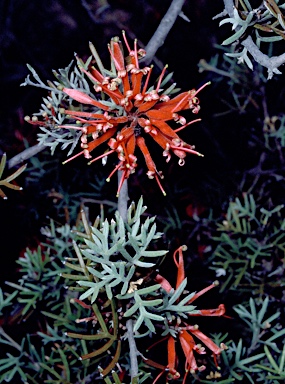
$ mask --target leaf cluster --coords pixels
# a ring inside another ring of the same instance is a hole
[[[284,347],[284,341],[285,329],[278,323],[273,324],[279,317],[280,313],[269,314],[271,311],[269,299],[267,296],[264,300],[255,300],[250,298],[249,302],[244,305],[238,305],[234,307],[240,319],[246,323],[245,336],[236,343],[235,341],[226,341],[228,349],[222,352],[220,365],[223,379],[225,379],[218,382],[225,383],[237,381],[253,384],[257,382],[261,382],[267,384],[278,384],[280,379],[284,379],[284,360],[285,356]],[[216,343],[225,342],[228,335],[217,334],[212,336]],[[202,380],[203,383],[211,383],[207,380]]]
[[[280,274],[283,269],[282,254],[285,248],[285,237],[284,232],[285,222],[283,216],[283,205],[279,205],[272,208],[258,205],[257,204],[253,195],[244,193],[242,198],[237,198],[229,203],[227,212],[223,221],[217,224],[217,230],[219,234],[213,238],[217,245],[210,260],[214,269],[220,274],[221,270],[225,271],[226,279],[222,285],[221,290],[247,287],[261,284],[265,284],[271,286],[275,286],[275,276]]]
[[[255,8],[252,6],[252,2],[248,0],[237,0],[235,4],[231,17],[227,17],[222,20],[219,25],[230,24],[234,33],[230,37],[223,41],[222,45],[238,45],[238,43],[250,35],[254,37],[257,47],[260,48],[261,43],[273,43],[284,39],[285,19],[284,21],[283,11],[285,4],[279,4],[278,0],[274,1],[268,0],[264,1],[259,7]],[[251,69],[253,69],[253,65],[250,58],[249,59],[247,50],[245,46],[241,52],[227,53],[227,55],[238,59],[238,62],[243,62]]]
[[[64,86],[65,87],[81,90],[92,96],[89,85],[81,71],[74,64],[74,60],[67,67],[52,72],[56,79],[56,80],[47,82],[47,85],[42,81],[34,68],[28,64],[27,67],[31,73],[26,77],[25,82],[20,85],[25,86],[27,85],[44,89],[48,91],[48,95],[42,99],[41,107],[38,113],[34,113],[32,120],[36,125],[39,117],[43,118],[43,122],[39,123],[42,133],[37,134],[39,143],[48,146],[53,154],[57,146],[60,145],[61,149],[65,149],[70,146],[68,155],[72,153],[79,140],[81,133],[75,130],[66,130],[59,127],[64,123],[66,116],[63,112],[64,109],[69,108],[73,101],[61,90]],[[29,116],[25,120],[30,121]]]
[[[240,59],[237,60],[235,56],[238,55],[234,51],[234,47],[227,47],[216,45],[217,51],[216,55],[212,57],[208,62],[204,59],[201,59],[198,64],[199,72],[208,72],[211,76],[212,81],[216,86],[226,84],[226,86],[220,96],[222,102],[227,109],[215,116],[220,116],[235,112],[243,114],[252,110],[256,110],[256,106],[260,103],[260,96],[262,96],[260,90],[266,83],[266,78],[263,73],[262,66],[256,63],[254,73],[245,65],[246,61],[242,53],[238,53]]]
[[[0,359],[0,382],[26,382],[39,384],[44,382],[57,383],[72,383],[91,382],[95,376],[99,376],[98,371],[94,372],[93,361],[87,360],[82,363],[79,356],[83,353],[88,354],[88,348],[92,347],[92,340],[86,344],[86,340],[71,338],[65,332],[84,333],[89,328],[90,333],[94,331],[87,322],[76,321],[90,315],[90,310],[81,306],[75,300],[77,293],[67,289],[70,281],[62,278],[61,274],[70,272],[69,268],[63,264],[64,258],[74,256],[72,242],[76,237],[68,225],[55,227],[55,222],[51,220],[50,225],[44,228],[43,233],[46,237],[46,242],[41,244],[36,250],[27,250],[17,263],[21,266],[19,272],[21,277],[17,283],[6,283],[14,290],[9,294],[4,294],[1,289],[0,300],[1,312],[9,322],[11,327],[19,319],[28,324],[36,317],[40,325],[38,332],[33,329],[32,334],[23,335],[21,344],[19,344],[0,327],[0,342],[5,348],[1,348]],[[14,301],[13,310],[8,309]],[[82,223],[76,228],[80,230]]]
[[[128,216],[126,224],[118,212],[115,214],[115,218],[110,221],[98,218],[93,226],[86,228],[86,234],[77,233],[78,237],[82,236],[81,246],[74,243],[77,259],[64,264],[77,273],[69,274],[63,274],[63,277],[75,280],[80,287],[78,289],[81,293],[79,300],[88,299],[92,305],[99,298],[111,300],[115,298],[121,300],[128,299],[129,303],[134,299],[134,304],[124,311],[124,317],[134,317],[139,312],[135,327],[136,332],[143,323],[148,328],[149,332],[156,332],[151,320],[163,321],[161,316],[149,312],[147,308],[161,304],[161,299],[150,300],[149,297],[157,294],[160,284],[149,285],[141,289],[137,288],[144,283],[142,270],[154,267],[158,259],[165,255],[168,251],[154,250],[149,250],[153,241],[159,239],[162,234],[157,232],[154,218],[147,217],[144,221],[142,217],[145,210],[142,199],[140,199],[136,208],[133,202],[128,210]],[[143,296],[148,297],[146,301]]]
[[[11,183],[14,180],[23,172],[25,171],[26,167],[26,165],[21,166],[21,167],[9,176],[3,179],[2,178],[3,173],[5,169],[6,163],[6,154],[3,154],[0,163],[0,186],[15,190],[22,190],[22,188],[15,184]],[[3,199],[7,199],[6,195],[0,187],[0,195]]]
[[[166,252],[154,249],[154,242],[161,237],[161,233],[157,232],[154,219],[143,216],[146,208],[141,198],[137,206],[131,204],[128,213],[128,219],[125,224],[117,212],[114,220],[109,221],[98,217],[95,221],[94,225],[90,225],[85,214],[81,213],[81,220],[73,229],[69,225],[57,226],[53,220],[41,230],[46,239],[36,250],[27,250],[19,260],[21,278],[17,283],[7,283],[14,292],[1,295],[1,311],[5,314],[16,297],[17,301],[10,322],[22,316],[27,322],[35,316],[46,325],[40,327],[36,334],[26,335],[20,345],[0,328],[0,341],[8,352],[6,356],[0,355],[0,372],[4,381],[15,380],[20,376],[23,382],[40,383],[48,379],[50,383],[77,383],[83,380],[87,383],[103,375],[105,382],[109,383],[108,375],[115,368],[118,361],[129,364],[123,345],[126,321],[133,318],[135,337],[144,337],[161,329],[168,333],[173,331],[167,325],[167,319],[176,316],[186,317],[197,312],[194,306],[186,304],[195,293],[185,294],[186,278],[177,289],[166,293],[151,277],[151,270]],[[139,382],[146,381],[150,374],[145,373]],[[117,376],[112,373],[112,379],[119,383]],[[161,328],[156,327],[160,322]]]

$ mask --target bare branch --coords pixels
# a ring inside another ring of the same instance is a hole
[[[176,19],[180,13],[185,0],[173,0],[167,12],[161,21],[156,31],[150,40],[146,47],[147,54],[143,60],[144,64],[147,65],[151,62],[157,51],[159,47],[163,45],[165,39],[172,27]]]
[[[131,367],[131,373],[130,371],[132,382],[138,375],[138,364],[137,357],[138,353],[135,340],[134,338],[133,327],[133,321],[132,319],[128,319],[126,323],[127,331],[127,336],[129,344],[130,357]]]
[[[277,56],[269,57],[261,52],[259,48],[255,44],[250,36],[248,36],[241,44],[245,47],[252,56],[256,62],[257,62],[268,69],[268,79],[272,79],[274,72],[275,74],[279,74],[283,73],[277,68],[280,66],[285,63],[285,53],[281,55]]]
[[[37,144],[33,146],[26,149],[22,152],[18,154],[8,161],[8,167],[9,169],[21,163],[47,148],[47,146],[42,144]]]
[[[123,219],[125,223],[127,220],[127,214],[128,196],[128,184],[127,180],[124,180],[118,198],[118,212]],[[121,179],[123,176],[123,171],[118,170],[118,186],[120,183]]]

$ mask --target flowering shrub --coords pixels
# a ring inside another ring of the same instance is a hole
[[[119,161],[107,179],[120,170],[118,211],[110,222],[103,206],[117,206],[103,197],[99,184],[91,203],[101,204],[101,214],[91,226],[86,195],[77,189],[73,196],[78,202],[77,206],[67,199],[72,195],[59,187],[60,180],[55,178],[56,187],[48,195],[64,205],[66,222],[62,226],[51,220],[50,227],[40,229],[45,242],[39,241],[37,251],[27,250],[19,259],[21,279],[16,283],[6,283],[15,290],[10,294],[0,292],[0,312],[5,315],[0,320],[0,342],[7,350],[0,349],[0,382],[40,382],[74,383],[104,382],[110,384],[157,382],[162,378],[180,382],[227,383],[236,380],[252,384],[259,382],[270,384],[285,379],[285,330],[277,320],[283,316],[284,250],[284,193],[273,193],[272,185],[284,187],[284,115],[270,116],[267,107],[266,84],[261,67],[256,71],[249,55],[268,69],[269,78],[278,72],[285,56],[269,57],[259,51],[259,43],[282,40],[284,27],[283,6],[272,0],[264,2],[256,9],[249,0],[224,2],[225,9],[219,16],[224,18],[220,24],[229,23],[234,27],[233,35],[223,43],[231,46],[220,70],[216,57],[210,65],[201,60],[200,69],[218,74],[218,82],[226,76],[228,95],[234,99],[234,107],[226,101],[230,113],[243,113],[254,105],[254,123],[244,118],[244,132],[259,124],[259,133],[251,144],[260,162],[244,176],[238,195],[217,223],[215,217],[205,218],[207,210],[188,202],[189,195],[182,191],[180,196],[187,201],[190,220],[185,221],[179,211],[172,207],[175,220],[171,220],[171,209],[165,221],[169,227],[178,230],[181,243],[185,231],[190,241],[196,234],[201,258],[211,253],[210,261],[218,276],[225,276],[221,291],[225,296],[231,287],[228,302],[233,306],[239,295],[243,303],[232,307],[246,325],[241,331],[236,327],[227,334],[208,334],[203,324],[199,328],[199,316],[226,316],[223,303],[213,309],[200,309],[192,303],[215,286],[216,282],[197,292],[188,293],[183,257],[184,245],[178,248],[173,257],[177,272],[176,286],[172,286],[158,269],[161,259],[168,251],[159,249],[157,241],[163,235],[156,231],[155,219],[147,216],[141,199],[136,207],[133,202],[128,211],[120,202],[127,199],[125,191],[120,193],[128,178],[137,168],[137,146],[145,158],[148,176],[156,180],[164,195],[161,183],[162,173],[157,170],[148,142],[151,138],[159,145],[167,163],[174,154],[183,166],[187,153],[202,155],[178,136],[180,131],[199,119],[188,122],[179,114],[188,109],[195,113],[199,111],[198,93],[203,87],[173,96],[175,84],[165,87],[172,74],[166,75],[166,66],[154,85],[150,86],[154,68],[141,65],[145,51],[138,49],[136,39],[132,49],[123,33],[123,42],[128,55],[126,59],[119,38],[112,39],[109,49],[111,57],[111,70],[105,69],[94,47],[90,45],[92,56],[85,63],[77,57],[77,66],[72,65],[54,72],[57,81],[44,84],[30,66],[36,84],[27,77],[25,82],[49,90],[39,113],[25,119],[40,127],[39,141],[54,150],[58,144],[64,149],[70,146],[67,162],[82,155],[92,163],[100,158],[104,164],[109,155],[117,154]],[[20,317],[28,323],[34,317],[39,325],[18,344],[4,329]],[[14,181],[24,167],[0,181],[0,186],[20,190]],[[159,342],[166,343],[165,353],[157,357],[152,353]],[[144,347],[149,344],[147,337],[157,338],[148,355]],[[239,162],[241,153],[247,158],[246,153],[235,139]],[[101,144],[108,150],[98,156],[94,153]],[[4,173],[5,155],[0,162],[0,176]],[[7,310],[16,296],[18,301],[13,311]],[[253,77],[244,67],[243,62],[255,71]],[[81,211],[76,220],[75,212],[80,203]],[[39,161],[38,167],[45,174],[44,164]],[[82,149],[73,155],[79,141]],[[172,5],[177,6],[173,0],[169,14],[174,15]],[[78,172],[85,185],[90,183]],[[201,275],[207,279],[203,265]],[[1,188],[0,197],[7,198]],[[68,184],[76,184],[73,177]],[[214,194],[207,188],[207,195]],[[237,69],[236,58],[241,65]],[[214,307],[207,303],[205,308]],[[208,360],[209,351],[213,358]]]
[[[204,355],[207,351],[197,340],[201,341],[212,353],[217,367],[217,357],[226,348],[222,342],[219,346],[198,329],[198,325],[191,322],[191,316],[223,316],[225,312],[224,304],[215,309],[199,310],[191,303],[214,286],[215,282],[199,292],[185,294],[187,279],[185,275],[183,253],[188,247],[180,246],[174,254],[174,261],[177,268],[177,281],[175,289],[155,269],[160,257],[166,254],[166,250],[152,250],[152,241],[160,238],[162,234],[157,232],[154,217],[143,220],[141,216],[145,210],[141,198],[136,208],[133,203],[126,212],[119,211],[111,222],[98,217],[93,226],[89,224],[85,211],[81,211],[80,218],[84,233],[75,226],[70,233],[70,226],[66,227],[68,237],[68,256],[63,260],[64,267],[59,274],[65,281],[65,288],[71,292],[79,292],[75,296],[66,294],[65,298],[74,305],[81,307],[80,316],[74,321],[81,325],[77,330],[73,320],[64,326],[64,336],[75,341],[61,340],[64,345],[73,345],[82,361],[91,360],[100,356],[101,361],[93,375],[98,378],[103,377],[108,384],[108,376],[118,363],[127,359],[121,352],[126,350],[124,339],[129,338],[131,359],[137,359],[137,351],[134,340],[157,333],[167,338],[167,365],[162,365],[163,361],[156,362],[142,356],[142,363],[161,370],[154,382],[166,372],[168,381],[179,379],[181,370],[176,355],[175,343],[178,339],[185,357],[183,384],[189,372],[203,371],[206,367],[193,354]],[[49,83],[50,93],[42,105],[41,120],[35,115],[27,121],[40,127],[49,140],[42,141],[49,146],[51,139],[64,147],[72,143],[71,153],[80,139],[82,151],[64,160],[64,164],[82,155],[92,163],[100,159],[104,160],[113,153],[117,153],[119,161],[107,179],[117,172],[121,172],[117,195],[126,179],[134,172],[137,166],[136,147],[142,152],[148,169],[147,176],[156,180],[163,194],[164,190],[160,182],[162,175],[157,169],[146,143],[146,136],[150,136],[162,149],[162,153],[168,163],[173,154],[178,157],[180,166],[184,165],[187,153],[203,156],[178,136],[178,132],[200,119],[188,121],[178,113],[188,109],[197,114],[200,108],[197,95],[208,83],[197,90],[192,90],[170,97],[175,84],[163,90],[171,75],[165,77],[167,66],[162,71],[155,86],[149,86],[153,66],[140,68],[139,62],[145,55],[145,51],[137,48],[137,40],[132,50],[123,31],[123,38],[129,54],[125,60],[122,46],[118,38],[113,38],[109,47],[112,68],[109,72],[103,66],[94,46],[90,46],[98,68],[93,67],[91,58],[85,64],[77,57],[78,66],[71,75],[68,68],[55,73],[59,83]],[[37,253],[27,252],[21,263],[26,267],[31,259],[48,263],[51,259],[42,256],[40,247]],[[44,299],[44,295],[37,295],[27,287],[24,293],[30,297],[24,310],[35,308],[38,301]],[[136,380],[140,375],[131,362],[128,372],[121,370],[116,382],[128,376]],[[64,318],[64,309],[53,305],[50,312],[45,311],[45,316],[55,319]],[[108,151],[92,159],[92,152],[104,142],[109,146]],[[94,96],[84,75],[90,80],[97,95],[102,94],[100,99]],[[76,340],[88,341],[82,353]],[[51,341],[49,335],[41,332],[42,339]],[[65,374],[58,369],[54,374],[57,378]],[[178,129],[171,128],[173,121],[181,125]],[[34,78],[42,85],[36,73],[32,70]],[[67,351],[65,359],[67,365],[70,358]],[[73,246],[73,255],[70,254],[71,238]],[[58,336],[52,331],[54,343]],[[110,356],[104,357],[105,351],[109,351]],[[25,301],[20,293],[18,300]],[[46,235],[53,232],[45,230]],[[10,284],[20,290],[18,285]]]

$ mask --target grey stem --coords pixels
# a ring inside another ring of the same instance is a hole
[[[127,222],[127,216],[128,196],[128,184],[127,180],[124,180],[123,184],[120,191],[118,198],[118,210],[121,217],[123,218],[124,222]],[[123,171],[118,170],[118,184],[119,186],[123,173]]]
[[[138,374],[138,364],[137,357],[138,353],[134,336],[133,329],[133,319],[128,319],[126,323],[127,331],[127,336],[129,344],[130,362],[130,369],[131,379],[137,378]],[[118,198],[118,210],[121,217],[123,218],[124,222],[127,222],[127,214],[128,192],[128,184],[127,180],[124,180],[123,184],[120,191]],[[120,182],[123,175],[123,172],[119,170],[118,173],[118,185],[120,185]]]
[[[161,21],[157,29],[152,37],[148,43],[145,49],[147,53],[143,61],[144,64],[147,65],[151,62],[157,51],[159,47],[163,45],[165,39],[172,27],[175,21],[182,9],[183,3],[184,5],[185,0],[173,0],[167,12]]]
[[[8,167],[9,169],[36,155],[38,153],[42,151],[47,148],[47,146],[42,144],[37,144],[33,146],[26,149],[20,153],[16,155],[8,161]]]
[[[38,144],[35,145],[26,149],[20,153],[16,155],[11,159],[8,162],[8,167],[9,169],[36,155],[38,153],[44,150],[49,147],[47,145],[38,143]],[[56,139],[52,138],[48,138],[46,142],[49,143],[53,142]]]
[[[138,376],[138,364],[137,357],[138,353],[134,336],[133,329],[133,321],[132,319],[128,319],[126,323],[127,330],[127,334],[129,345],[130,358],[130,362],[131,370],[130,368],[131,380],[132,380]]]

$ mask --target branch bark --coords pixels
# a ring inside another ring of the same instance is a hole
[[[118,210],[121,217],[123,218],[124,222],[127,222],[127,214],[128,198],[129,200],[128,193],[128,185],[127,180],[124,180],[123,184],[120,191],[118,198]],[[118,186],[119,184],[123,173],[124,172],[119,170],[118,173]]]
[[[138,375],[138,363],[137,359],[138,353],[134,336],[133,329],[133,319],[128,319],[126,323],[128,343],[129,343],[130,365],[130,370],[131,382],[135,381]],[[121,217],[123,218],[124,222],[127,222],[127,214],[128,192],[128,184],[127,180],[124,180],[123,184],[120,191],[118,198],[118,210]],[[118,184],[119,186],[123,172],[119,170],[118,173]]]
[[[34,156],[38,153],[42,151],[47,148],[47,146],[42,144],[37,144],[33,146],[26,149],[12,158],[8,161],[8,167],[9,169],[25,161]]]
[[[173,0],[167,12],[161,21],[157,29],[147,45],[145,49],[147,53],[143,61],[144,65],[149,65],[156,53],[159,47],[163,45],[165,39],[182,9],[183,3],[184,5],[185,0]]]
[[[134,336],[133,329],[133,321],[132,319],[128,319],[126,323],[127,331],[127,336],[129,345],[130,359],[130,372],[132,383],[135,381],[138,376],[138,364],[137,357],[138,353]]]

